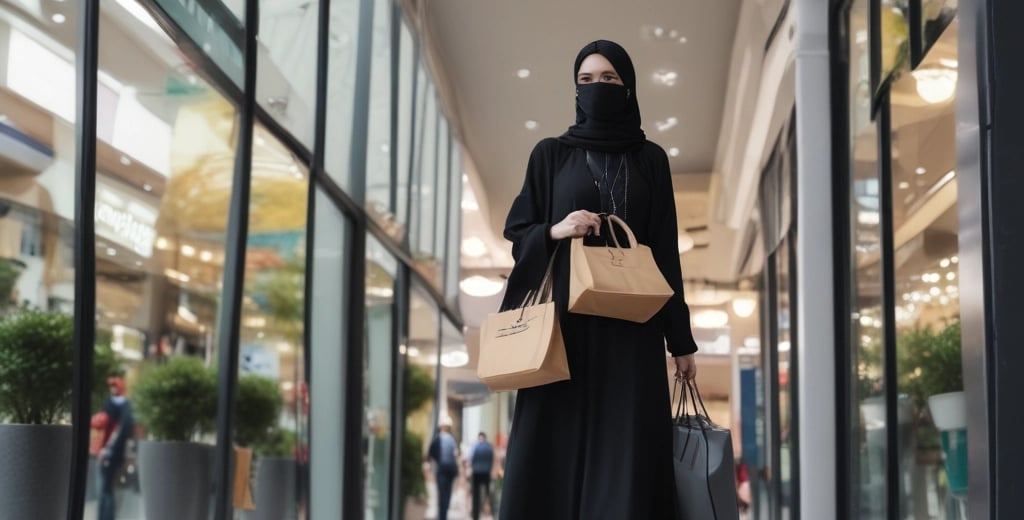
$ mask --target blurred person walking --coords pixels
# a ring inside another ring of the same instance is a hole
[[[494,464],[494,451],[492,446],[487,440],[485,432],[480,432],[477,441],[471,449],[469,458],[471,467],[472,519],[479,520],[485,496],[493,510],[493,504],[490,498],[490,491],[491,475]]]
[[[453,485],[459,471],[458,464],[458,444],[452,433],[453,422],[449,416],[443,416],[439,422],[439,432],[432,441],[428,451],[428,457],[435,462],[435,475],[438,492],[438,520],[447,520],[451,499]]]
[[[693,379],[697,373],[693,355],[697,348],[690,327],[689,310],[684,300],[674,196],[668,157],[661,147],[647,140],[641,126],[635,69],[626,51],[616,43],[600,40],[587,44],[578,54],[574,66],[576,121],[561,137],[543,139],[535,147],[529,159],[524,183],[507,216],[504,236],[512,242],[515,263],[501,309],[515,309],[538,284],[554,254],[554,296],[572,379],[518,391],[508,447],[500,515],[501,520],[622,520],[626,519],[663,520],[676,518],[670,400],[666,370],[666,345],[674,360],[677,378]],[[627,222],[640,242],[651,248],[656,264],[675,293],[659,313],[645,324],[568,312],[570,247],[554,247],[562,240],[612,233],[603,223],[602,214],[615,215]]]
[[[102,410],[93,416],[91,421],[93,428],[101,431],[99,442],[100,448],[97,458],[99,474],[98,484],[100,488],[100,498],[98,506],[98,520],[114,520],[116,508],[114,489],[118,473],[125,461],[125,454],[128,440],[134,436],[134,422],[130,403],[125,394],[125,384],[122,378],[112,377],[107,380],[110,396],[105,400]]]

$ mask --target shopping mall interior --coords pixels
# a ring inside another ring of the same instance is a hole
[[[503,228],[537,141],[562,134],[574,120],[573,58],[582,45],[599,38],[618,41],[633,57],[644,132],[667,152],[675,205],[679,260],[696,343],[697,382],[713,423],[730,430],[738,507],[743,519],[998,519],[992,440],[1004,381],[996,377],[999,254],[984,252],[997,224],[1015,211],[988,198],[1000,183],[976,133],[997,70],[980,65],[1004,40],[985,40],[994,15],[978,15],[995,0],[749,0],[612,2],[353,0],[0,0],[0,454],[29,451],[32,438],[47,438],[28,484],[16,484],[23,469],[0,469],[0,517],[159,519],[438,519],[438,488],[427,447],[449,419],[462,453],[472,453],[479,432],[491,440],[496,458],[480,518],[497,519],[516,393],[490,391],[477,375],[482,323],[500,307],[515,261]],[[468,457],[455,486],[447,519],[473,519]],[[107,438],[126,438],[110,471]],[[666,351],[665,378],[670,382],[676,365]],[[115,414],[130,432],[107,426]]]

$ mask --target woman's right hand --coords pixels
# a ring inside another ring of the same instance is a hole
[[[552,240],[561,240],[567,238],[577,238],[587,236],[592,231],[594,235],[600,236],[601,218],[598,214],[583,210],[578,210],[568,214],[561,222],[551,227],[550,233]]]

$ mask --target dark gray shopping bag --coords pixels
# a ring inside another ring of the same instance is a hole
[[[677,510],[679,520],[738,520],[739,516],[733,457],[733,450],[730,431],[712,422],[694,383],[684,381],[675,385],[683,388],[673,423],[674,450],[673,448]],[[688,413],[688,408],[692,408],[693,414]]]

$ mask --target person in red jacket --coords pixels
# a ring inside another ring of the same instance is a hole
[[[132,438],[134,431],[134,422],[130,404],[125,394],[125,384],[123,378],[113,377],[106,380],[111,394],[104,403],[102,410],[92,417],[91,426],[99,434],[93,436],[91,450],[95,449],[99,471],[100,500],[98,510],[98,520],[115,520],[115,508],[114,483],[118,472],[125,462],[125,453],[128,440]]]

